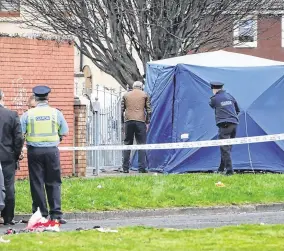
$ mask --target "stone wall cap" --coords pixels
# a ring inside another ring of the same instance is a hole
[[[86,97],[80,96],[79,97],[75,97],[74,100],[74,105],[81,105],[86,106],[90,104],[90,102]]]

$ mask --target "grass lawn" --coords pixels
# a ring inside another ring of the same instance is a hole
[[[62,191],[62,207],[65,212],[93,211],[100,210],[135,209],[176,207],[189,206],[235,205],[254,203],[263,203],[284,202],[284,175],[276,174],[260,174],[256,175],[250,174],[229,176],[229,177],[213,174],[189,174],[185,175],[162,175],[154,176],[150,175],[140,176],[111,177],[107,178],[85,179],[72,178],[63,180]],[[16,181],[16,213],[30,213],[31,209],[31,200],[28,181]],[[215,183],[220,181],[224,183],[226,187],[216,187]],[[103,188],[98,188],[99,184]]]
[[[207,250],[229,251],[236,250],[258,251],[259,250],[270,251],[283,250],[284,244],[284,225],[265,226],[255,225],[241,225],[243,226],[226,227],[215,229],[193,230],[187,230],[179,231],[164,229],[158,229],[139,227],[118,229],[119,233],[100,233],[94,230],[80,232],[29,234],[23,234],[3,237],[12,241],[9,243],[0,243],[0,250],[3,251],[57,251],[61,250],[84,251],[94,250],[99,251],[138,250],[149,251],[164,251]]]

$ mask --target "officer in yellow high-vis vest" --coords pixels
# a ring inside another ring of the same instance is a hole
[[[36,102],[36,107],[31,109],[24,113],[21,119],[22,130],[26,137],[27,147],[28,166],[29,170],[31,194],[33,203],[32,206],[32,211],[35,212],[39,206],[43,216],[47,218],[49,214],[51,220],[58,220],[62,224],[67,222],[62,218],[61,203],[61,178],[60,155],[58,147],[60,141],[60,137],[68,135],[68,125],[61,111],[48,105],[48,95],[52,89],[46,86],[35,86],[33,90]],[[48,212],[45,193],[47,197],[50,210]]]

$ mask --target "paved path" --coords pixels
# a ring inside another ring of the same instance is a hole
[[[115,227],[130,226],[149,226],[161,228],[191,229],[196,229],[212,227],[219,227],[228,225],[251,224],[284,224],[284,211],[277,212],[263,212],[241,213],[228,213],[218,214],[196,215],[191,215],[185,214],[168,216],[160,217],[144,217],[130,218],[118,219],[96,220],[81,221],[69,220],[67,225],[62,225],[61,230],[66,231],[75,230],[80,227],[85,228],[92,228],[95,226],[117,228]],[[18,224],[12,228],[16,229],[22,229],[26,226],[23,224]],[[0,234],[4,232],[7,228],[6,226],[0,225]]]

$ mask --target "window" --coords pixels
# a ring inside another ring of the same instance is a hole
[[[3,12],[19,12],[20,10],[20,0],[0,0],[0,11]]]
[[[257,47],[257,19],[252,17],[245,19],[241,20],[237,20],[235,23],[234,30],[234,46],[237,47]]]
[[[254,42],[254,20],[248,20],[244,21],[240,21],[239,24],[239,42],[243,43],[246,42]]]

